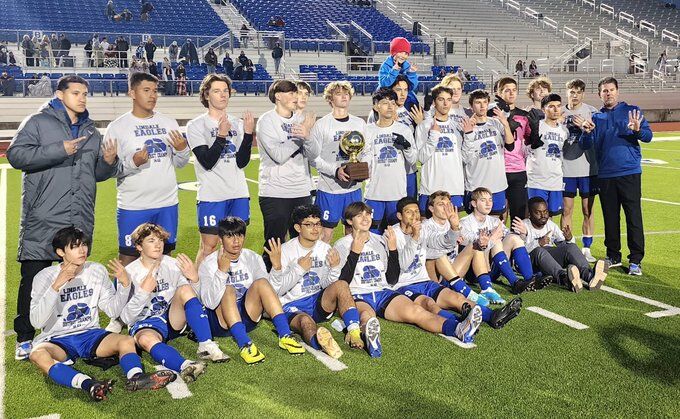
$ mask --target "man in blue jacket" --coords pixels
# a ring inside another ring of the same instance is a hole
[[[632,275],[642,275],[641,262],[644,256],[644,237],[641,207],[641,157],[640,142],[651,142],[653,134],[639,107],[619,101],[618,83],[614,77],[605,77],[598,84],[599,95],[604,105],[600,112],[592,115],[592,122],[579,117],[573,119],[577,125],[581,125],[583,132],[579,141],[583,149],[595,148],[599,167],[598,180],[605,231],[605,245],[607,249],[607,258],[611,267],[621,266],[620,211],[622,206],[626,217],[629,267],[628,273]]]

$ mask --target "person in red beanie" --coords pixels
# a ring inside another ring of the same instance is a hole
[[[410,42],[406,38],[400,37],[395,37],[390,43],[390,55],[381,65],[378,76],[379,82],[379,87],[391,87],[395,82],[398,75],[405,75],[409,81],[409,93],[405,105],[406,109],[410,110],[412,106],[419,104],[415,94],[418,82],[417,68],[411,64],[408,60],[411,50]]]

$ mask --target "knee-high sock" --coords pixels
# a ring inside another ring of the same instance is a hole
[[[470,295],[471,290],[467,285],[463,279],[459,278],[454,278],[450,283],[450,288],[466,297]]]
[[[186,360],[176,349],[164,343],[160,342],[153,346],[149,352],[154,360],[167,368],[180,373],[183,364]]]
[[[252,342],[248,335],[244,324],[240,321],[233,324],[229,329],[229,331],[239,347],[242,348],[248,345]]]
[[[278,334],[279,338],[292,334],[286,317],[282,312],[272,318],[272,321]]]
[[[522,246],[513,250],[512,255],[513,260],[523,278],[527,280],[532,278],[534,273],[529,255],[525,247]]]
[[[120,365],[125,373],[127,378],[131,378],[138,374],[143,372],[143,366],[142,368],[141,358],[135,353],[128,353],[120,357]]]
[[[492,281],[490,275],[487,273],[485,273],[480,275],[476,278],[480,286],[482,292],[490,288],[492,288]]]
[[[205,342],[212,339],[208,318],[204,307],[196,296],[185,303],[184,308],[186,318],[189,325],[194,332],[199,343]]]
[[[48,376],[59,385],[88,391],[91,386],[91,377],[79,372],[70,366],[59,363],[56,363],[48,370]]]
[[[513,270],[504,252],[501,251],[492,257],[493,264],[492,271],[500,271],[505,278],[513,285],[518,279]]]

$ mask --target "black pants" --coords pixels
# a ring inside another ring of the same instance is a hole
[[[569,265],[576,265],[579,270],[582,280],[587,281],[591,278],[591,273],[590,266],[581,251],[575,243],[565,242],[554,246],[538,247],[530,252],[530,257],[533,267],[548,275],[551,275],[556,281],[559,277],[559,273]]]
[[[598,184],[600,191],[600,199],[604,221],[605,236],[604,243],[607,249],[607,257],[616,261],[621,260],[621,250],[620,211],[623,206],[627,227],[627,243],[629,251],[628,259],[632,263],[639,264],[644,256],[644,234],[641,207],[641,173],[613,178],[598,178]]]
[[[506,196],[508,203],[509,216],[511,221],[516,217],[522,219],[526,218],[528,198],[526,184],[527,186],[527,173],[525,172],[506,173],[508,187],[506,191]]]
[[[21,342],[34,339],[35,330],[30,321],[30,315],[31,295],[33,280],[36,274],[42,270],[52,265],[53,261],[49,260],[28,260],[26,261],[20,261],[21,265],[21,277],[17,302],[17,315],[14,320],[14,329],[17,334],[17,342]]]
[[[267,243],[270,238],[280,238],[282,243],[285,241],[286,233],[289,233],[290,239],[298,235],[294,228],[291,216],[294,208],[301,205],[306,205],[311,203],[311,196],[295,198],[285,198],[259,197],[259,204],[263,216],[264,226],[264,245],[267,246]],[[271,263],[267,254],[263,252],[264,261],[268,271],[271,269]]]

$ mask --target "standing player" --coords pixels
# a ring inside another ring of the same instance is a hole
[[[543,98],[552,92],[552,83],[549,78],[542,76],[534,79],[527,85],[526,93],[529,99],[532,100],[532,105],[526,108],[529,114],[531,119],[538,121],[544,117],[542,106],[542,102]]]
[[[33,281],[30,320],[34,327],[42,329],[30,354],[30,361],[59,385],[83,390],[95,401],[105,400],[113,385],[113,380],[97,380],[72,368],[66,361],[75,362],[78,358],[91,359],[118,356],[121,368],[125,371],[127,378],[125,388],[130,391],[163,388],[177,377],[174,373],[166,370],[148,374],[144,373],[140,357],[135,351],[135,342],[131,337],[107,332],[99,327],[99,309],[112,317],[118,316],[125,305],[130,290],[127,275],[120,276],[118,291],[114,289],[104,265],[87,261],[90,240],[83,231],[74,227],[66,227],[57,232],[52,241],[53,250],[63,260],[60,265],[48,267],[39,272]]]
[[[559,95],[551,93],[543,98],[542,103],[545,118],[539,122],[539,137],[528,149],[527,164],[528,186],[528,198],[541,197],[548,203],[548,208],[551,217],[560,214],[562,210],[562,191],[563,187],[562,156],[562,148],[568,137],[569,133],[565,125],[560,122],[562,101]]]
[[[482,90],[474,90],[468,98],[474,114],[471,118],[466,118],[461,125],[463,131],[462,154],[465,174],[466,208],[469,213],[473,211],[469,204],[471,192],[478,188],[487,188],[492,192],[493,204],[490,213],[495,216],[503,215],[506,206],[505,191],[508,185],[505,174],[504,156],[499,148],[513,149],[515,140],[513,136],[507,119],[501,110],[497,108],[493,108],[494,118],[488,118],[487,113],[490,97],[488,93]]]
[[[133,231],[133,242],[140,253],[140,257],[125,268],[121,266],[119,270],[115,272],[118,277],[128,275],[134,287],[134,293],[121,313],[121,319],[130,326],[129,332],[139,347],[150,354],[155,361],[174,371],[178,372],[185,382],[195,381],[205,370],[206,364],[185,359],[177,350],[165,343],[179,336],[188,324],[191,328],[198,342],[197,355],[202,359],[217,362],[224,362],[230,360],[212,339],[210,327],[205,310],[194,290],[199,279],[195,265],[185,254],[179,254],[177,259],[163,254],[164,244],[170,234],[157,224],[143,223]]]
[[[302,115],[305,110],[310,96],[311,96],[312,90],[311,86],[307,82],[303,81],[298,81],[294,83],[296,84],[298,94],[297,95],[296,114]]]
[[[471,115],[471,111],[463,107],[460,103],[463,92],[463,81],[456,74],[447,74],[433,90],[440,86],[447,87],[451,89],[453,93],[451,100],[452,103],[449,112],[449,116],[458,124],[462,123],[465,118]],[[424,116],[420,117],[420,110],[415,108],[411,111],[412,118],[419,124],[425,119],[430,119],[434,117],[435,110],[433,106],[434,102],[434,98],[432,96],[432,91],[426,99],[432,100],[429,109],[422,114]],[[424,104],[427,108],[428,103]]]
[[[335,311],[341,316],[347,329],[346,342],[352,347],[360,349],[364,347],[361,337],[361,328],[365,329],[367,321],[360,325],[359,315],[346,281],[331,282],[332,278],[339,276],[340,270],[338,252],[320,239],[320,229],[322,224],[320,208],[315,205],[299,206],[293,211],[293,220],[300,235],[282,245],[271,240],[270,244],[273,267],[269,279],[280,298],[292,329],[302,336],[309,345],[316,349],[322,349],[331,356],[337,358],[341,356],[342,352],[328,330],[316,323],[328,321]]]
[[[363,132],[366,125],[363,120],[349,113],[349,105],[354,93],[352,85],[346,81],[335,81],[328,84],[324,91],[324,98],[332,108],[331,112],[316,122],[311,132],[311,139],[319,143],[320,155],[311,163],[319,171],[319,182],[315,201],[321,210],[323,230],[322,240],[329,244],[333,235],[333,230],[341,219],[345,207],[351,203],[362,200],[361,183],[350,180],[344,170],[350,158],[340,150],[340,141],[344,134],[351,131]]]
[[[278,80],[270,86],[268,95],[275,108],[263,114],[257,121],[256,133],[261,160],[259,167],[259,202],[263,217],[265,246],[271,237],[285,241],[286,232],[293,238],[296,234],[291,222],[291,214],[294,207],[311,203],[312,182],[309,161],[313,161],[319,154],[319,144],[311,139],[310,132],[315,120],[315,114],[296,114],[298,99],[298,87],[290,80]],[[267,253],[263,255],[267,267],[271,266]]]
[[[278,346],[292,354],[302,354],[306,350],[293,338],[289,325],[276,292],[267,280],[267,274],[262,257],[251,250],[243,248],[246,234],[246,223],[239,218],[230,216],[218,222],[218,232],[222,246],[219,252],[214,252],[205,258],[199,269],[201,298],[208,310],[208,316],[211,329],[215,335],[226,336],[228,330],[240,349],[240,355],[246,363],[251,364],[264,360],[264,356],[253,343],[247,333],[255,328],[265,312],[271,318],[279,338]],[[273,251],[265,248],[267,255]]]
[[[422,164],[422,169],[419,202],[420,211],[425,214],[428,208],[427,204],[430,195],[437,191],[447,191],[451,196],[451,202],[458,210],[463,208],[464,183],[463,166],[461,154],[461,148],[462,136],[459,123],[449,115],[452,103],[453,90],[443,86],[437,86],[432,91],[434,115],[434,119],[427,119],[419,124],[416,131],[416,147],[418,151],[418,159]]]
[[[594,226],[594,214],[592,210],[597,192],[597,162],[594,148],[584,151],[577,142],[582,132],[580,126],[573,122],[574,116],[577,115],[586,120],[590,120],[593,114],[599,110],[583,102],[586,84],[581,79],[574,79],[566,83],[568,102],[563,109],[563,113],[566,117],[565,123],[569,131],[569,137],[563,147],[563,174],[564,178],[563,205],[563,212],[560,223],[562,228],[567,227],[573,231],[572,224],[572,218],[574,206],[574,199],[577,193],[580,195],[583,218],[582,229],[582,251],[589,263],[597,260],[592,256],[590,248],[593,242]]]
[[[217,235],[217,222],[230,214],[248,222],[250,218],[249,203],[249,192],[245,176],[244,169],[250,160],[253,139],[254,119],[252,114],[246,110],[243,121],[228,114],[227,109],[231,92],[231,81],[227,76],[220,74],[209,74],[204,79],[200,88],[200,100],[204,107],[208,108],[207,112],[190,121],[187,125],[187,139],[197,161],[194,167],[198,181],[197,206],[197,215],[201,241],[196,261],[197,267],[205,256],[217,250],[219,239]]]
[[[411,130],[394,120],[394,114],[396,107],[396,93],[388,88],[381,88],[372,96],[373,108],[378,114],[378,120],[373,124],[367,125],[365,129],[366,154],[369,165],[370,176],[365,189],[365,201],[373,210],[373,221],[372,232],[379,232],[386,225],[393,223],[396,218],[396,204],[398,200],[407,195],[406,180],[406,167],[416,162],[417,152],[413,146],[414,140]]]
[[[117,188],[119,259],[126,266],[139,256],[132,238],[132,231],[138,226],[146,222],[157,223],[170,233],[163,254],[169,254],[175,248],[178,224],[178,200],[175,167],[180,168],[189,162],[190,150],[175,120],[155,110],[158,94],[158,78],[145,73],[134,73],[129,80],[129,93],[133,103],[132,111],[126,113],[109,124],[104,139],[118,139],[118,154],[123,162],[123,172],[118,175]]]

